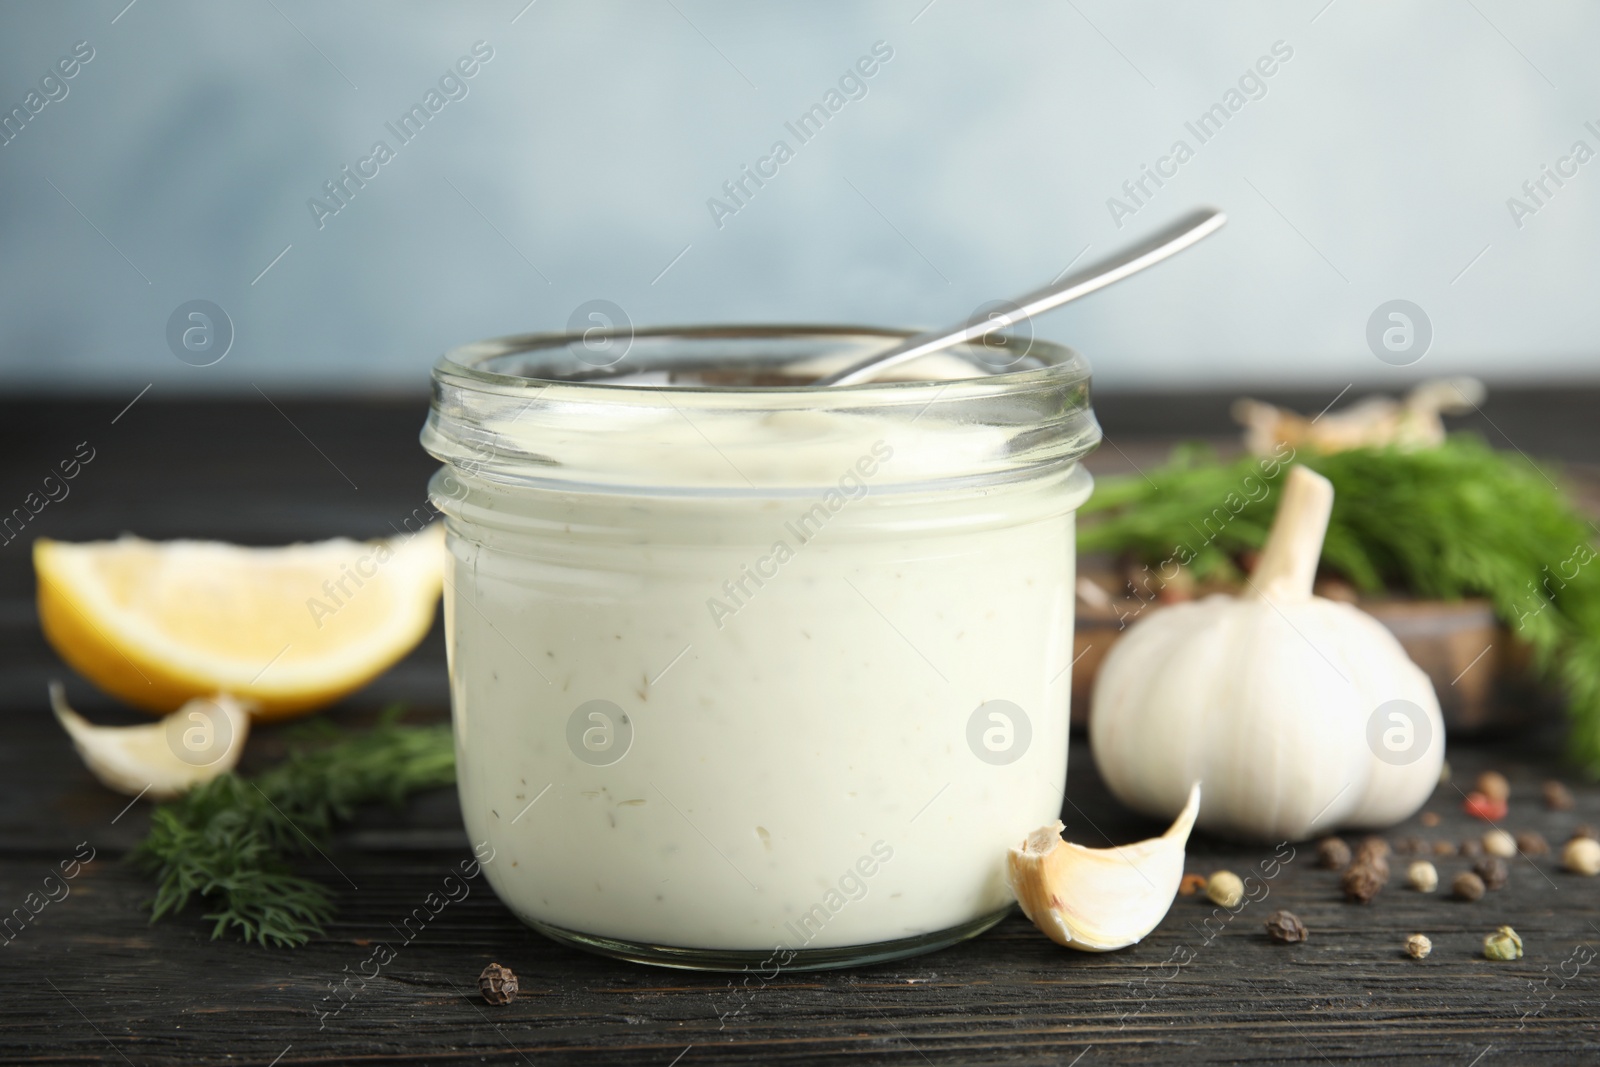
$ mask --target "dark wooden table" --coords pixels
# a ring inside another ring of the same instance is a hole
[[[94,851],[66,898],[50,903],[11,941],[0,936],[0,1059],[6,1062],[255,1064],[456,1062],[642,1064],[812,1063],[845,1058],[874,1063],[1330,1063],[1365,1057],[1456,1066],[1600,1061],[1600,881],[1562,873],[1553,857],[1514,861],[1508,887],[1472,904],[1405,891],[1400,873],[1370,907],[1347,904],[1304,845],[1268,884],[1268,896],[1231,916],[1184,897],[1144,944],[1099,957],[1060,950],[1015,916],[979,939],[932,955],[870,968],[751,981],[628,965],[561,947],[523,928],[482,885],[447,909],[334,1016],[328,992],[469,852],[450,790],[419,798],[403,812],[373,811],[339,836],[329,858],[353,883],[327,936],[292,952],[212,940],[194,915],[150,927],[142,907],[150,888],[121,858],[146,830],[149,807],[107,793],[82,768],[46,709],[45,681],[62,676],[79,707],[100,721],[138,721],[67,672],[37,635],[27,543],[34,537],[197,536],[264,544],[327,536],[381,536],[420,503],[431,461],[415,445],[422,402],[168,402],[151,395],[117,418],[122,400],[0,404],[0,506],[11,508],[83,440],[96,451],[65,499],[48,505],[0,556],[0,913],[18,906],[62,860]],[[1456,783],[1492,765],[1512,779],[1511,830],[1536,829],[1557,844],[1580,822],[1600,823],[1600,789],[1579,785],[1559,763],[1561,728],[1554,722],[1514,737],[1451,741]],[[1498,395],[1474,424],[1499,445],[1592,465],[1600,461],[1593,390]],[[1104,399],[1100,406],[1115,448],[1096,458],[1101,471],[1156,461],[1173,435],[1226,433],[1223,395]],[[447,715],[442,642],[437,629],[412,657],[332,715],[355,724],[396,698],[425,720]],[[1158,829],[1121,809],[1106,793],[1081,742],[1074,742],[1064,818],[1074,838],[1093,845],[1132,840]],[[1446,783],[1427,807],[1443,820],[1431,830],[1414,821],[1391,834],[1458,841],[1485,829],[1460,813],[1460,791]],[[1257,872],[1275,851],[1196,837],[1189,869]],[[492,959],[516,969],[524,993],[511,1007],[491,1008],[474,993],[477,972]],[[1502,922],[1516,926],[1528,946],[1524,960],[1493,964],[1481,956],[1482,937]],[[1298,912],[1313,934],[1302,946],[1269,943],[1261,923],[1278,906]],[[1556,774],[1575,784],[1577,811],[1551,814],[1536,801],[1540,781]],[[245,768],[269,763],[282,748],[277,730],[259,730]],[[1406,959],[1400,945],[1411,932],[1427,932],[1436,947],[1427,961]],[[1471,861],[1437,860],[1445,883]],[[307,872],[344,885],[332,869],[310,862]],[[1316,411],[1329,397],[1304,396],[1299,406]]]

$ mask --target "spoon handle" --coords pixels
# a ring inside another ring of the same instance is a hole
[[[1083,269],[1076,274],[1019,298],[1012,310],[911,337],[893,347],[871,355],[850,366],[818,380],[817,386],[855,385],[868,381],[886,369],[952,346],[980,338],[1094,292],[1167,259],[1220,229],[1227,221],[1223,211],[1206,207],[1190,214],[1143,243]]]

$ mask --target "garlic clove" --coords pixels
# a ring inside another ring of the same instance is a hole
[[[67,705],[60,682],[52,682],[49,691],[52,708],[89,770],[107,787],[130,796],[146,795],[155,800],[168,799],[236,767],[249,731],[250,716],[245,704],[226,694],[192,700],[158,722],[128,727],[94,726]]]
[[[1061,839],[1062,822],[1030,833],[1022,845],[1009,850],[1007,880],[1025,915],[1051,939],[1071,949],[1098,952],[1119,949],[1138,942],[1159,924],[1176,897],[1183,872],[1185,848],[1200,807],[1201,786],[1197,781],[1191,788],[1186,805],[1164,835],[1130,845],[1101,849],[1089,848]]]

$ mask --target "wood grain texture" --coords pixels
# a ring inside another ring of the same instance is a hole
[[[1402,860],[1388,888],[1368,907],[1342,902],[1335,873],[1318,869],[1305,846],[1234,915],[1185,897],[1142,945],[1097,957],[1060,950],[1015,916],[979,939],[924,958],[850,971],[746,978],[651,969],[607,960],[551,943],[521,926],[479,881],[406,944],[394,929],[469,851],[450,791],[419,798],[403,812],[369,811],[304,871],[340,887],[340,915],[325,937],[292,952],[211,940],[197,915],[150,927],[141,908],[150,887],[120,859],[147,826],[148,807],[108,794],[89,778],[48,715],[43,681],[67,673],[38,638],[29,606],[30,574],[20,541],[0,549],[0,875],[0,916],[19,906],[83,842],[97,852],[70,889],[0,944],[0,1062],[142,1064],[502,1063],[507,1064],[875,1064],[1342,1063],[1359,1057],[1417,1064],[1571,1064],[1600,1061],[1600,883],[1561,872],[1552,856],[1513,862],[1508,887],[1471,904],[1404,890]],[[0,491],[20,497],[37,472],[96,425],[100,451],[64,502],[46,507],[28,533],[88,539],[131,529],[148,536],[218,536],[261,543],[346,534],[379,535],[419,502],[430,463],[415,446],[420,403],[282,405],[357,490],[266,404],[161,404],[148,398],[112,427],[121,403],[0,406]],[[1559,771],[1559,723],[1450,751],[1459,784],[1490,765],[1512,778],[1511,830],[1537,829],[1557,845],[1580,821],[1600,825],[1600,789],[1573,783],[1578,810],[1548,813],[1536,801],[1540,780]],[[1105,791],[1081,742],[1075,740],[1063,817],[1073,838],[1092,845],[1132,840],[1160,829],[1124,811]],[[400,668],[334,714],[358,725],[390,698],[406,697],[421,719],[445,716],[441,641],[437,630]],[[1196,837],[1188,869],[1259,872],[1275,849]],[[1432,830],[1415,821],[1388,834],[1458,841],[1485,828],[1460,813],[1460,790],[1445,783],[1428,806],[1443,822]],[[476,996],[475,975],[492,959],[516,969],[524,992],[512,1005],[494,1009]],[[1482,937],[1502,922],[1514,925],[1527,942],[1524,960],[1496,964],[1481,958]],[[1271,944],[1261,923],[1278,906],[1297,912],[1312,932],[1304,945]],[[382,941],[398,953],[376,978],[331,993]],[[99,721],[135,720],[77,681],[70,692]],[[281,729],[264,729],[252,741],[246,767],[269,764],[281,748]],[[1110,463],[1152,461],[1157,447],[1122,436]],[[1400,945],[1411,932],[1427,932],[1436,947],[1427,961],[1405,959]],[[1471,861],[1435,858],[1444,884]]]

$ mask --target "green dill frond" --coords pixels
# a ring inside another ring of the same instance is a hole
[[[213,939],[230,932],[263,945],[296,946],[319,934],[334,914],[332,893],[322,884],[291,872],[290,859],[324,847],[336,823],[349,818],[360,805],[381,801],[397,806],[413,793],[454,783],[454,748],[449,726],[402,726],[391,712],[375,729],[350,737],[330,728],[301,733],[302,740],[282,763],[250,780],[228,772],[153,810],[150,832],[133,853],[133,862],[156,879],[157,891],[150,905],[152,922],[181,912],[194,901],[209,908]]]

